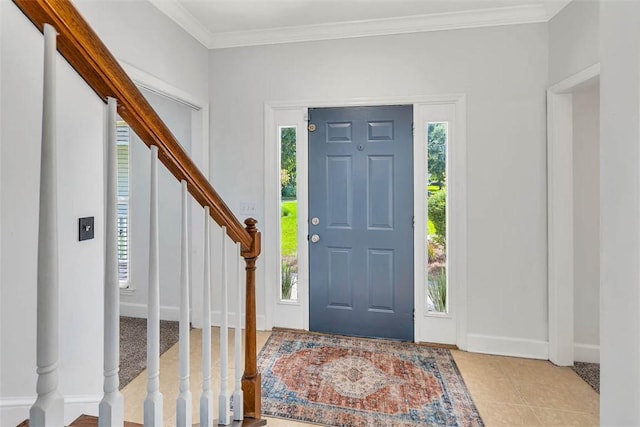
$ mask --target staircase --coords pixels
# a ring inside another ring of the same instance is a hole
[[[68,426],[71,427],[91,427],[98,426],[98,417],[86,415],[81,415]],[[135,423],[129,422],[124,422],[124,427],[142,427],[142,424]],[[16,427],[29,427],[30,425],[29,420],[25,420]]]
[[[70,426],[140,426],[123,420],[124,404],[119,388],[119,291],[117,248],[117,172],[116,121],[118,114],[149,148],[151,166],[150,187],[149,295],[147,322],[147,396],[144,402],[144,426],[163,427],[163,400],[159,388],[159,324],[160,320],[158,194],[158,168],[164,166],[182,185],[180,312],[180,393],[175,405],[177,426],[201,425],[209,427],[213,425],[254,426],[267,424],[261,417],[261,376],[257,369],[255,280],[255,263],[261,252],[261,236],[256,227],[257,220],[249,219],[241,224],[156,113],[105,45],[68,0],[13,0],[15,4],[44,35],[45,40],[40,188],[40,211],[38,241],[37,308],[37,399],[31,408],[29,418],[19,426],[56,427],[64,425],[64,397],[58,389],[58,281],[57,214],[56,115],[56,57],[59,52],[106,105],[107,152],[106,161],[107,180],[106,185],[104,312],[104,395],[99,407],[99,417],[81,415]],[[204,226],[205,277],[202,298],[194,297],[194,301],[202,300],[203,385],[199,400],[200,424],[193,424],[189,372],[190,277],[188,205],[191,197],[203,208]],[[235,328],[235,389],[231,391],[223,380],[218,396],[219,418],[214,421],[213,406],[214,392],[211,388],[211,280],[210,239],[212,222],[218,225],[222,238],[220,266],[222,273],[222,308],[220,360],[221,378],[227,378],[227,337],[230,320]],[[242,298],[241,263],[243,259],[245,274],[245,318],[244,375],[240,369],[242,350]],[[237,257],[238,281],[233,284],[227,283],[227,254]],[[234,303],[237,315],[231,320],[228,311],[228,286],[236,286],[238,298]],[[234,401],[244,403],[230,408],[232,394]]]
[[[71,427],[98,427],[98,417],[86,415],[81,415],[68,426]],[[247,419],[242,421],[234,421],[232,424],[228,424],[232,427],[248,427],[261,426],[266,424],[266,420]],[[124,421],[124,427],[142,427],[142,424],[134,423]],[[25,420],[16,427],[29,427],[29,420]],[[199,427],[201,424],[193,424],[194,427]],[[217,425],[217,420],[214,420],[214,425]]]

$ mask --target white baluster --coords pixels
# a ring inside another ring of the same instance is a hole
[[[189,274],[188,208],[188,197],[187,182],[182,179],[182,220],[181,229],[182,233],[181,246],[181,289],[180,312],[179,337],[179,376],[180,380],[179,389],[179,394],[176,405],[176,423],[177,427],[192,427],[192,397],[190,389],[190,359],[190,335]]]
[[[210,261],[210,237],[209,224],[211,220],[209,207],[207,205],[204,210],[205,212],[205,224],[204,231],[205,235],[204,264],[203,300],[202,343],[202,394],[200,400],[200,427],[211,427],[213,424],[213,394],[211,388],[211,284]]]
[[[64,400],[58,389],[58,318],[59,314],[58,295],[58,250],[57,227],[57,180],[55,108],[56,100],[56,71],[55,67],[56,57],[56,31],[50,24],[44,24],[44,67],[42,133],[39,208],[38,250],[37,263],[37,384],[37,399],[30,410],[30,425],[34,427],[63,425],[64,411]]]
[[[106,189],[105,246],[104,297],[104,396],[99,405],[99,427],[123,426],[124,421],[123,396],[119,391],[119,285],[117,250],[118,239],[117,222],[117,155],[116,132],[116,117],[117,101],[113,98],[108,98],[108,103],[106,124],[107,128],[107,147],[106,162],[107,176]]]
[[[162,427],[163,403],[163,397],[159,390],[159,330],[160,318],[159,295],[159,236],[158,213],[158,146],[151,146],[150,205],[150,229],[149,262],[148,308],[147,325],[147,394],[144,404],[144,427]]]
[[[231,423],[230,414],[230,393],[228,387],[228,288],[227,265],[227,228],[221,226],[222,238],[222,264],[221,301],[222,305],[221,309],[222,315],[220,331],[220,385],[219,408],[219,424],[223,425],[227,425]]]
[[[241,244],[237,243],[238,252],[237,255],[237,286],[236,309],[235,340],[234,356],[235,358],[235,388],[233,396],[234,408],[234,420],[243,420],[243,392],[241,386],[241,382],[243,374],[242,357],[242,300],[243,292],[242,269],[243,269],[241,253]]]

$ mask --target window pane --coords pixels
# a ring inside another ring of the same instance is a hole
[[[281,290],[280,296],[282,300],[297,300],[297,203],[296,194],[297,190],[296,161],[296,127],[283,127],[280,128],[281,162],[280,176],[281,196]]]
[[[121,283],[128,282],[129,276],[129,252],[128,248],[129,234],[128,224],[129,212],[129,207],[128,203],[121,203],[119,202],[117,206],[118,255],[118,260],[119,280]]]
[[[446,165],[448,125],[445,121],[440,123],[427,123],[427,162],[428,166],[427,183],[427,202],[428,212],[427,216],[428,242],[427,305],[428,311],[447,312],[447,300],[448,284],[446,267],[447,263],[446,236],[447,214],[446,210],[447,200],[446,178],[447,174]]]
[[[129,205],[130,183],[130,128],[125,122],[118,122],[116,128],[117,160],[117,195],[118,199],[117,208],[118,256],[118,260],[119,280],[122,287],[128,287],[130,266],[129,259]]]

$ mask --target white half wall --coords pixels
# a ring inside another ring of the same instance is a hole
[[[212,143],[211,163],[212,181],[232,210],[238,213],[241,201],[256,201],[258,225],[264,236],[275,231],[264,227],[264,102],[271,101],[327,100],[430,95],[455,93],[467,95],[468,283],[468,322],[470,334],[547,342],[546,199],[546,161],[545,98],[548,52],[546,24],[533,24],[479,29],[216,50],[210,52],[211,139]],[[258,261],[257,284],[258,316],[265,312],[264,255]],[[263,246],[263,254],[277,249]]]
[[[28,401],[35,401],[35,302],[39,151],[42,103],[42,35],[13,3],[0,0],[0,93],[0,227],[2,231],[0,270],[0,425],[15,425],[28,417]],[[59,122],[58,127],[60,188],[59,213],[61,263],[60,270],[60,389],[67,401],[66,421],[95,408],[102,393],[103,197],[103,104],[63,59],[58,59]],[[116,57],[185,93],[208,94],[207,50],[147,2],[121,2],[102,1],[74,3]],[[95,216],[95,240],[77,242],[78,217]]]
[[[575,361],[590,362],[599,362],[598,351],[600,340],[600,174],[599,164],[600,116],[599,84],[596,83],[573,93],[573,144],[574,226],[574,339],[576,352],[574,356]]]
[[[0,289],[2,296],[0,311],[0,346],[3,350],[0,365],[0,425],[15,425],[28,417],[28,407],[23,401],[35,401],[36,375],[36,276],[39,175],[41,132],[43,56],[43,36],[11,2],[2,2],[1,32],[2,86],[0,129],[1,135],[1,201],[0,222],[2,227]],[[102,393],[103,222],[103,129],[104,105],[59,55],[57,65],[57,127],[59,187],[58,210],[59,249],[60,321],[59,389],[64,396],[81,396],[82,405],[67,407],[66,419],[78,417],[74,410],[87,410],[87,405],[97,408],[97,397]],[[95,216],[95,239],[78,242],[78,217]]]

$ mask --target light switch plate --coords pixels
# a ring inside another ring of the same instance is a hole
[[[94,238],[94,217],[85,217],[79,219],[79,241],[89,240]]]
[[[257,202],[253,201],[244,201],[240,203],[240,214],[242,215],[246,215],[251,216],[256,214],[257,208]]]

